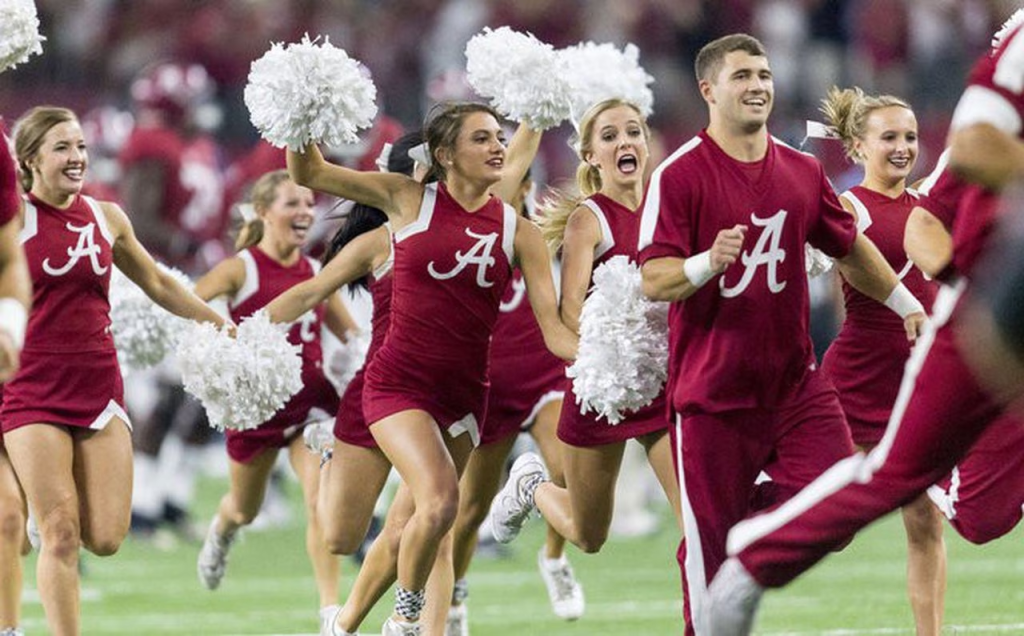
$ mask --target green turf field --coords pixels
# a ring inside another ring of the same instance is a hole
[[[117,556],[105,559],[86,556],[82,604],[83,634],[211,634],[316,634],[316,595],[304,552],[301,526],[297,522],[290,529],[249,533],[233,550],[229,572],[220,589],[211,593],[200,587],[194,571],[198,545],[181,544],[162,549],[129,540]],[[576,623],[563,623],[552,615],[534,562],[542,537],[540,522],[532,524],[514,545],[511,559],[477,561],[471,574],[470,624],[473,636],[664,635],[681,633],[678,575],[674,559],[676,539],[668,527],[653,539],[611,541],[600,555],[586,556],[574,551],[569,554],[587,595],[587,615]],[[904,589],[904,541],[900,519],[893,517],[863,533],[845,552],[835,556],[784,591],[767,595],[757,633],[775,635],[913,634]],[[945,634],[1024,634],[1024,552],[1018,531],[988,547],[970,546],[948,531],[949,575]],[[34,559],[28,559],[23,625],[29,635],[47,633],[34,585]],[[390,596],[363,626],[362,634],[376,634],[391,603]],[[206,517],[223,482],[206,481],[201,511]],[[354,566],[346,560],[342,576],[350,582]]]

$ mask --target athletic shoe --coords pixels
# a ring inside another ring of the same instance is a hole
[[[320,631],[319,632],[320,636],[354,636],[354,634],[344,630],[337,626],[337,620],[342,610],[342,606],[338,605],[330,605],[324,607],[319,610]]]
[[[469,636],[468,619],[468,607],[464,604],[454,605],[450,606],[446,621],[445,636]]]
[[[553,611],[559,618],[570,621],[579,619],[583,615],[585,608],[585,599],[582,587],[576,579],[572,568],[564,554],[559,559],[550,559],[546,558],[543,546],[538,556],[538,567],[543,580],[546,586]]]
[[[5,628],[0,630],[0,636],[25,636],[24,632],[19,628]]]
[[[200,582],[209,590],[217,590],[226,571],[228,553],[235,537],[234,533],[226,538],[216,533],[218,517],[215,516],[210,526],[197,560],[197,569]]]
[[[492,529],[495,539],[501,543],[508,543],[515,539],[534,508],[534,493],[541,483],[548,480],[546,468],[538,455],[530,451],[519,456],[513,464],[507,481],[492,503],[491,510]]]
[[[382,636],[421,636],[421,627],[419,622],[411,623],[394,619],[393,617],[389,617],[383,625],[382,630]]]
[[[764,590],[751,576],[737,558],[729,558],[723,563],[708,589],[708,623],[709,633],[719,636],[747,636],[751,633],[758,606]]]

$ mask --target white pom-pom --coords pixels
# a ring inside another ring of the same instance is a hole
[[[538,130],[556,126],[569,116],[570,101],[569,88],[560,69],[560,59],[553,47],[538,40],[531,34],[522,34],[505,26],[494,30],[487,28],[469,40],[465,50],[467,61],[467,80],[476,92],[489,100],[494,108],[503,115],[515,121],[526,121]]]
[[[177,351],[185,389],[202,402],[212,426],[219,429],[245,430],[255,428],[268,420],[302,388],[301,372],[302,368],[301,347],[287,342],[288,325],[271,323],[264,311],[258,311],[239,325],[234,340],[224,331],[219,331],[209,323],[193,324],[182,339]]]
[[[834,263],[833,259],[821,251],[813,247],[809,244],[805,242],[805,265],[808,276],[812,278],[822,275],[832,270]]]
[[[371,329],[365,329],[354,335],[350,335],[347,341],[336,347],[332,351],[325,367],[325,373],[340,395],[355,375],[364,365],[371,340]]]
[[[580,339],[577,359],[567,370],[567,376],[573,379],[573,389],[583,414],[592,410],[612,424],[618,424],[627,414],[650,404],[660,393],[667,377],[668,351],[667,304],[650,301],[642,294],[640,269],[625,256],[615,256],[594,270],[594,285],[583,306],[580,321]]]
[[[1000,28],[994,35],[990,45],[994,51],[1001,46],[1005,38],[1024,22],[1024,7],[1013,13],[1003,24]]]
[[[161,362],[172,351],[188,321],[169,312],[157,304],[139,287],[116,268],[112,272],[109,293],[111,329],[120,363],[127,370],[139,370],[151,367]],[[189,290],[193,284],[184,273],[176,269],[157,265]]]
[[[329,146],[358,143],[357,130],[371,126],[377,113],[375,86],[357,61],[349,57],[345,51],[330,44],[328,38],[312,40],[306,35],[301,42],[286,45],[275,43],[268,52],[252,63],[243,97],[253,123],[265,140],[276,147],[286,147],[299,152],[312,142],[321,142]]]
[[[42,53],[41,44],[46,38],[39,34],[39,23],[35,3],[31,0],[0,0],[0,73],[27,61],[30,55]]]
[[[655,80],[639,65],[639,50],[634,44],[627,44],[622,51],[609,43],[598,44],[588,41],[560,50],[559,55],[562,60],[562,68],[571,91],[572,107],[571,111],[573,122],[578,123],[586,111],[592,106],[607,99],[620,98],[635,104],[646,118],[652,113],[654,95],[649,86]]]

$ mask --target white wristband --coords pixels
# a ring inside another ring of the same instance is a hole
[[[902,283],[898,283],[884,302],[884,305],[892,310],[904,319],[910,314],[919,312],[924,313],[924,307]]]
[[[715,274],[712,270],[710,256],[710,251],[705,251],[685,259],[683,265],[683,271],[687,279],[693,287],[698,288],[702,286],[710,280]]]
[[[24,343],[28,314],[26,309],[23,304],[14,298],[5,297],[0,299],[0,330],[6,331],[11,337],[17,349],[20,350]]]

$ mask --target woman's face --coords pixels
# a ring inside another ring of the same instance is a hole
[[[590,144],[591,152],[585,157],[586,161],[597,168],[600,173],[603,184],[616,184],[629,187],[643,180],[649,155],[648,142],[642,118],[633,108],[623,105],[609,108],[596,116],[591,134]]]
[[[863,138],[856,141],[855,148],[862,159],[867,177],[886,183],[896,183],[906,179],[914,167],[918,153],[918,131],[916,118],[911,110],[900,106],[890,106],[873,110],[868,116]]]
[[[38,152],[27,163],[33,175],[32,192],[46,200],[63,200],[80,192],[83,186],[88,160],[86,145],[81,128],[77,120],[73,120],[56,124],[46,132]]]
[[[464,118],[461,129],[457,137],[454,152],[448,156],[446,168],[450,174],[453,170],[471,181],[480,181],[489,185],[500,181],[503,172],[506,148],[504,132],[494,117],[487,112],[472,112]]]
[[[309,230],[314,220],[314,195],[311,189],[296,184],[287,178],[276,186],[274,201],[263,213],[264,235],[272,240],[282,242],[286,245],[300,247],[305,244]]]

